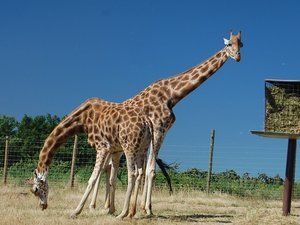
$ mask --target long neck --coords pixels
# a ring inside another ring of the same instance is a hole
[[[45,142],[43,147],[40,152],[38,166],[38,172],[43,171],[50,166],[55,150],[64,143],[65,143],[66,139],[76,133],[77,133],[75,127],[69,128],[70,129],[65,128],[60,125],[58,125],[51,133],[47,138]]]
[[[39,172],[44,171],[50,166],[55,150],[65,142],[67,138],[72,136],[78,133],[84,132],[84,124],[87,117],[87,109],[91,107],[88,101],[75,110],[62,121],[57,125],[47,138],[44,143],[43,147],[40,152],[38,166],[37,168]]]
[[[125,101],[124,104],[134,104],[143,107],[147,108],[148,104],[158,104],[165,103],[171,108],[175,106],[178,102],[202,84],[206,80],[211,76],[225,63],[228,58],[225,47],[219,51],[214,55],[207,60],[200,64],[176,76],[160,80],[154,83],[149,86],[144,90],[137,95],[132,98]]]
[[[174,106],[182,99],[198,87],[216,72],[225,63],[228,58],[225,48],[223,48],[214,55],[204,62],[192,68],[185,72],[174,77],[169,78],[164,80],[164,83],[168,84],[168,88],[170,91],[170,97],[172,104],[170,105]]]

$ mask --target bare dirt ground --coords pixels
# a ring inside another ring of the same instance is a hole
[[[208,196],[204,193],[196,191],[182,191],[176,192],[170,197],[166,191],[156,190],[153,194],[153,211],[155,215],[150,218],[146,218],[138,212],[136,218],[131,220],[127,219],[121,221],[110,215],[106,215],[102,207],[103,203],[103,190],[100,194],[96,210],[92,211],[88,210],[88,202],[81,214],[75,219],[70,219],[69,216],[76,207],[84,191],[84,188],[74,188],[76,189],[52,187],[50,191],[49,202],[49,206],[47,210],[41,211],[38,206],[38,199],[30,193],[28,187],[8,186],[6,187],[0,186],[0,224],[6,225],[27,224],[33,225],[37,224],[41,225],[62,224],[66,225],[71,224],[88,224],[90,225],[97,224],[156,224],[234,224],[300,224],[300,201],[293,202],[292,209],[292,215],[287,217],[283,217],[281,209],[282,205],[281,201],[272,201],[247,199],[235,197],[223,194],[213,194]],[[116,203],[117,213],[121,212],[125,190],[118,190],[116,197]]]

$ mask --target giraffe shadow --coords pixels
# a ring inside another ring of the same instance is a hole
[[[158,216],[153,215],[150,219],[156,219],[172,221],[177,222],[185,221],[186,222],[200,222],[202,221],[200,220],[205,220],[209,219],[209,222],[224,223],[232,223],[232,221],[230,219],[234,217],[231,215],[220,215],[202,214],[186,214],[184,215],[156,215]],[[205,222],[206,221],[203,221],[201,222]]]

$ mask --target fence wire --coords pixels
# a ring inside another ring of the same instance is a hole
[[[239,196],[265,198],[268,199],[281,199],[283,188],[283,175],[285,163],[284,153],[274,152],[269,152],[267,154],[263,151],[253,154],[253,148],[247,148],[243,146],[220,146],[216,145],[213,162],[213,172],[210,186],[212,192],[222,192]],[[169,173],[174,189],[194,189],[206,191],[209,150],[209,146],[167,145],[163,145],[159,157],[170,165]],[[18,139],[14,138],[9,140],[7,178],[7,182],[19,185],[25,185],[26,180],[32,177],[33,172],[37,165],[39,153],[43,145],[44,141],[31,141]],[[66,143],[56,150],[50,169],[49,176],[49,182],[52,185],[58,185],[69,186],[73,146],[73,140],[69,139]],[[77,156],[75,166],[75,177],[74,184],[77,185],[86,183],[91,175],[95,161],[95,150],[89,147],[85,141],[79,140],[77,150]],[[3,185],[4,173],[5,139],[0,139],[0,173],[1,185]],[[127,183],[125,160],[123,159],[118,175],[118,186],[126,187]],[[158,168],[155,183],[155,188],[167,188],[167,182]],[[296,173],[296,179],[293,191],[293,199],[300,199],[300,183]],[[230,148],[232,154],[228,154]],[[253,147],[257,149],[264,147]]]

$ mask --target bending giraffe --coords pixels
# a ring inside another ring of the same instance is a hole
[[[34,172],[34,178],[32,192],[39,197],[40,206],[43,210],[47,208],[48,202],[48,186],[47,177],[50,165],[55,151],[68,137],[81,132],[87,133],[89,143],[97,152],[96,163],[92,175],[89,180],[86,190],[77,208],[71,216],[74,217],[80,213],[99,175],[103,170],[110,153],[112,157],[112,174],[117,174],[113,171],[117,169],[120,156],[124,151],[127,160],[128,180],[128,185],[122,212],[118,217],[123,218],[128,215],[130,218],[133,213],[129,214],[130,197],[132,201],[131,208],[131,212],[135,212],[139,186],[143,171],[143,164],[147,150],[153,141],[152,123],[144,113],[144,112],[137,107],[114,103],[107,102],[97,98],[93,98],[85,102],[62,121],[56,127],[47,138],[41,151],[40,152],[38,165]],[[109,193],[110,203],[110,212],[114,212],[115,176],[111,176]]]
[[[151,199],[153,179],[155,175],[155,160],[159,152],[159,150],[167,132],[172,126],[175,121],[175,116],[173,112],[173,107],[190,93],[200,86],[218,70],[226,62],[229,57],[239,62],[241,58],[240,49],[243,45],[241,41],[241,32],[234,36],[230,31],[230,39],[228,40],[224,38],[225,47],[220,50],[211,57],[200,64],[195,66],[180,74],[175,76],[157,81],[152,84],[135,96],[122,103],[126,105],[137,106],[145,112],[152,122],[154,131],[154,146],[148,157],[145,182],[141,204],[142,210],[149,215],[152,215],[151,203]],[[92,203],[95,202],[95,198],[96,194],[93,195]],[[97,192],[96,188],[93,192]]]

